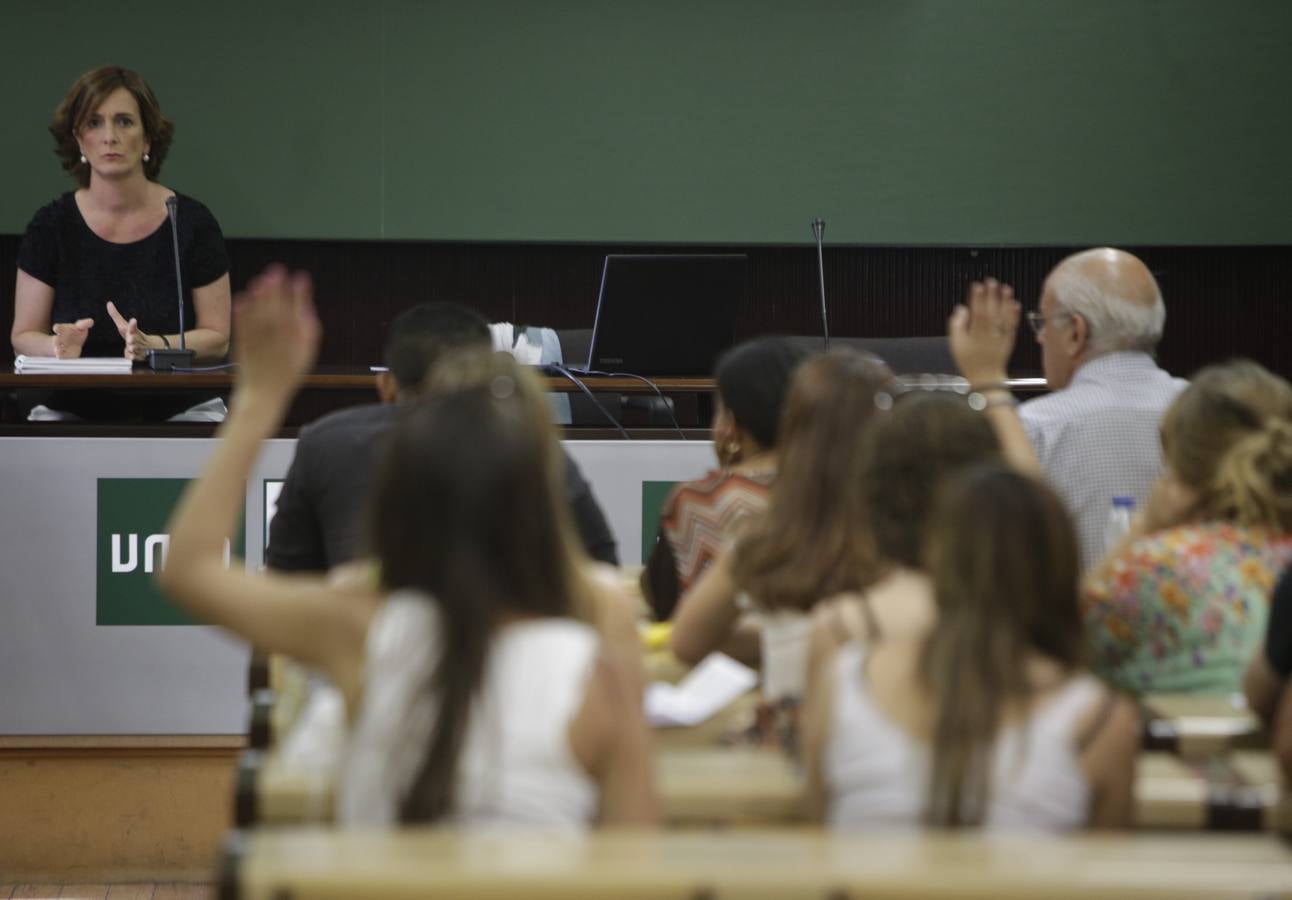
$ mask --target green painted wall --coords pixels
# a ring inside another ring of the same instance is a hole
[[[0,73],[17,103],[0,134],[0,233],[20,233],[33,210],[70,183],[57,167],[44,126],[67,85],[89,66],[115,60],[147,76],[179,130],[162,180],[209,203],[231,236],[761,243],[806,241],[810,217],[823,215],[831,242],[922,243],[1292,243],[1292,4],[1283,0],[781,0],[528,0],[325,2],[56,2],[3,4]]]

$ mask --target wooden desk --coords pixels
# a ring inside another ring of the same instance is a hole
[[[748,747],[662,748],[656,755],[656,783],[664,823],[670,827],[703,826],[781,826],[808,823],[803,772],[786,755],[774,749]]]
[[[1230,696],[1170,695],[1146,695],[1141,701],[1145,722],[1145,748],[1152,750],[1164,750],[1176,753],[1185,759],[1204,759],[1222,754],[1231,749],[1268,746],[1259,721],[1240,700]]]
[[[657,787],[664,822],[670,826],[773,826],[807,822],[803,771],[778,749],[745,745],[723,746],[723,739],[744,732],[753,722],[760,696],[752,690],[705,723],[687,728],[654,729]],[[1142,829],[1231,831],[1292,830],[1292,797],[1280,788],[1279,774],[1268,752],[1231,753],[1223,748],[1200,758],[1185,758],[1173,752],[1142,752],[1138,758],[1135,791],[1135,822]],[[303,670],[282,657],[272,657],[267,665],[272,690],[253,694],[252,747],[266,752],[244,757],[236,802],[239,824],[294,824],[331,821],[334,789],[331,774],[288,766],[273,751],[297,714],[306,689]],[[1173,721],[1182,734],[1197,743],[1198,731],[1190,723],[1199,719],[1203,734],[1247,733],[1244,712],[1219,699],[1190,697],[1147,698],[1145,707],[1164,721]],[[648,654],[658,668],[671,669],[668,653]],[[1229,725],[1216,725],[1217,716]]]
[[[288,896],[301,900],[378,896],[387,898],[523,896],[529,898],[905,898],[925,897],[1068,898],[1241,898],[1286,895],[1292,885],[1292,850],[1268,836],[1203,836],[1085,835],[1068,838],[989,837],[982,835],[833,835],[810,829],[733,832],[596,833],[583,836],[453,832],[411,828],[400,832],[261,831],[231,840],[222,873],[221,896],[257,900]]]
[[[128,374],[24,374],[0,371],[0,390],[35,389],[177,390],[229,390],[233,383],[233,376],[229,371],[184,373],[154,372],[145,368],[137,368]],[[301,390],[347,391],[365,390],[375,397],[376,375],[370,371],[345,367],[321,367],[305,379]],[[579,379],[595,392],[613,392],[625,394],[654,394],[654,387],[635,378],[591,376]],[[714,382],[711,377],[660,377],[652,380],[663,393],[707,393],[713,390]],[[580,390],[566,378],[546,375],[543,379],[548,391],[572,393]]]
[[[664,821],[670,825],[773,825],[806,821],[803,778],[797,766],[776,749],[673,743],[661,746],[657,740],[656,765],[657,789]],[[332,822],[335,796],[334,772],[287,765],[276,752],[249,750],[241,756],[235,796],[235,821],[239,827]]]
[[[129,374],[19,374],[8,371],[0,372],[0,395],[17,390],[86,389],[120,391],[146,391],[201,390],[228,394],[234,381],[231,372],[158,373],[145,368],[138,368]],[[306,378],[286,418],[287,425],[298,426],[337,409],[376,401],[375,374],[365,369],[323,366]],[[707,426],[708,416],[700,411],[701,399],[713,391],[713,378],[662,377],[654,380],[661,393],[677,398],[677,416],[689,429]],[[619,395],[652,395],[656,390],[643,381],[627,377],[589,377],[580,380],[594,393]],[[554,393],[579,394],[579,388],[564,377],[544,377],[545,388]],[[88,423],[41,423],[31,426],[48,432],[51,428],[90,427]],[[11,400],[4,405],[0,419],[17,423],[16,404]],[[198,424],[167,427],[209,432],[213,427]],[[96,426],[121,428],[162,427],[158,425],[109,425],[105,423]],[[610,428],[605,434],[595,434],[596,439],[619,436]],[[688,433],[688,438],[707,438],[706,432]],[[662,436],[677,437],[672,429],[660,429]],[[594,427],[598,432],[605,431],[599,422]],[[634,433],[634,437],[651,436]]]
[[[778,750],[768,748],[671,745],[656,748],[656,781],[663,822],[669,826],[777,826],[808,823],[802,770]],[[1167,753],[1145,753],[1138,758],[1135,791],[1135,821],[1139,829],[1158,831],[1292,831],[1292,797],[1280,789],[1275,767],[1267,754],[1254,754],[1232,761],[1217,760],[1205,765],[1191,764]],[[239,827],[331,822],[335,786],[330,773],[287,767],[274,755],[248,751],[241,761],[235,805]]]

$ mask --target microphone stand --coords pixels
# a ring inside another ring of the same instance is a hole
[[[830,343],[825,289],[823,259],[823,236],[825,224],[823,219],[817,218],[810,223],[816,246],[818,263],[819,287],[823,336],[823,349],[828,352],[830,347]]]
[[[172,234],[179,317],[179,348],[152,349],[147,352],[148,365],[154,371],[167,371],[175,369],[192,369],[195,361],[195,352],[186,348],[185,329],[184,301],[177,227],[177,205],[175,196],[167,197],[166,204]]]

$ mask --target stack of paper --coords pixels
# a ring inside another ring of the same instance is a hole
[[[648,722],[655,726],[693,726],[708,719],[737,698],[751,690],[759,682],[756,672],[724,654],[712,652],[677,685],[659,682],[649,685],[645,695],[644,710]]]
[[[123,357],[88,357],[72,358],[36,357],[25,355],[20,355],[16,358],[14,366],[15,372],[22,374],[130,374],[132,367],[132,361]]]

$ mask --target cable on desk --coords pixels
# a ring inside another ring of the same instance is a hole
[[[631,437],[627,431],[603,405],[599,402],[591,390],[572,372],[563,366],[549,363],[540,367],[544,373],[554,372],[568,379],[586,395],[618,431],[625,440],[631,440]]]
[[[215,372],[235,369],[238,363],[228,363],[219,365],[202,367],[175,367],[168,371],[186,373],[196,373]]]
[[[638,380],[648,385],[660,399],[669,415],[674,428],[682,440],[689,440],[678,421],[673,408],[656,383],[648,377],[634,373],[593,371],[581,369],[574,369],[570,370],[586,377],[624,377]]]

